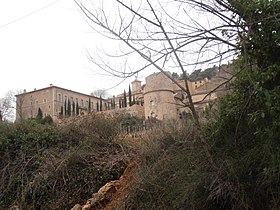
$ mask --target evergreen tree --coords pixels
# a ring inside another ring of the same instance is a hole
[[[65,98],[64,105],[64,114],[66,117],[67,113],[67,102]]]
[[[119,108],[122,108],[121,98],[120,100],[119,98]]]
[[[67,111],[67,115],[70,116],[71,116],[71,102],[69,98],[68,97]]]
[[[129,84],[129,89],[128,96],[129,94],[128,100],[129,98],[129,106],[130,106],[134,105],[132,103],[132,94],[130,85]]]
[[[75,114],[75,103],[73,99],[72,106],[72,112],[74,116]]]
[[[133,95],[133,105],[136,104],[135,97],[135,95]]]
[[[43,114],[41,108],[38,108],[37,119],[41,120],[43,118]]]
[[[124,89],[124,107],[127,107],[127,100],[126,95],[126,91]]]
[[[79,115],[79,105],[77,100],[76,105],[76,115]]]
[[[89,98],[88,108],[88,112],[91,112],[91,99]]]
[[[115,109],[116,104],[115,103],[115,96],[113,96],[112,103],[112,109]]]
[[[102,111],[102,97],[100,95],[100,109],[98,110]]]
[[[60,115],[63,116],[63,106],[61,106]]]

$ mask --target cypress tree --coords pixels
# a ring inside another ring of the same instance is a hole
[[[126,91],[124,89],[124,107],[127,107],[127,100],[126,95]]]
[[[88,108],[88,112],[91,112],[91,99],[89,97]]]
[[[119,99],[119,108],[122,108],[121,99]]]
[[[79,108],[78,101],[76,101],[76,115],[79,115]]]
[[[60,115],[63,116],[63,106],[61,106]]]
[[[71,116],[71,102],[69,98],[68,97],[67,111],[67,115],[70,116]]]
[[[133,105],[136,104],[135,97],[135,95],[133,95]]]
[[[102,111],[102,97],[100,95],[100,111]]]
[[[65,98],[64,105],[64,114],[66,117],[67,113],[67,103]]]
[[[72,112],[74,116],[75,114],[75,103],[73,99],[72,106]]]
[[[134,105],[132,103],[132,94],[130,84],[129,86],[129,93],[128,91],[129,99],[128,97],[129,101],[129,106],[130,106]]]
[[[116,104],[115,103],[115,96],[113,96],[112,108],[115,109]]]

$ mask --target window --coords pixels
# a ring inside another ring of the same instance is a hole
[[[71,97],[71,102],[73,102],[73,97]]]
[[[153,100],[150,101],[150,106],[155,106],[155,101]]]
[[[38,104],[38,100],[36,100],[36,104]]]
[[[82,98],[81,100],[81,106],[83,107],[84,106],[84,102]]]
[[[57,97],[57,101],[60,102],[61,102],[61,94],[58,94]]]
[[[91,109],[93,109],[94,108],[93,103],[92,101],[91,103]]]
[[[67,101],[67,96],[65,94],[64,99],[65,97],[65,101]]]
[[[31,100],[31,106],[33,104]]]
[[[46,103],[48,101],[45,99],[43,99],[43,102]]]

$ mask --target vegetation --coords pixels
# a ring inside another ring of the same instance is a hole
[[[191,127],[169,132],[162,130],[158,133],[159,139],[155,137],[147,141],[148,147],[144,145],[145,153],[141,153],[140,167],[135,186],[131,189],[131,193],[125,204],[130,209],[197,209],[222,210],[226,209],[239,210],[252,209],[256,210],[279,209],[280,203],[280,183],[279,179],[280,169],[280,146],[279,141],[280,117],[280,62],[277,56],[280,52],[279,37],[279,27],[280,1],[229,1],[230,8],[235,11],[250,28],[239,43],[242,49],[238,59],[234,61],[233,66],[236,71],[236,77],[232,85],[232,93],[220,100],[217,109],[216,117],[211,119],[204,125],[200,132]],[[209,146],[206,151],[201,137]]]
[[[77,203],[83,203],[94,192],[107,182],[116,179],[121,175],[128,160],[122,149],[116,141],[120,118],[106,118],[99,115],[89,117],[79,122],[57,125],[47,123],[43,124],[36,119],[31,119],[20,124],[10,124],[4,123],[0,124],[0,172],[1,176],[0,185],[0,209],[7,209],[15,204],[21,209],[71,209]]]
[[[220,100],[215,109],[205,124],[197,123],[192,124],[191,120],[187,120],[188,124],[181,124],[177,122],[170,122],[154,127],[142,137],[132,142],[130,137],[118,139],[118,126],[130,126],[137,125],[137,120],[126,116],[106,117],[98,114],[74,124],[70,123],[60,126],[42,124],[35,120],[30,120],[21,124],[0,124],[0,164],[1,168],[0,199],[0,208],[5,209],[17,203],[22,209],[68,209],[78,202],[82,203],[84,199],[94,192],[106,182],[116,178],[122,173],[127,161],[132,158],[137,162],[138,171],[135,175],[134,183],[130,185],[128,197],[115,209],[164,209],[168,210],[191,209],[226,210],[270,210],[279,209],[280,203],[280,145],[279,141],[280,119],[280,49],[279,26],[280,2],[275,0],[267,1],[216,1],[215,6],[206,5],[200,1],[186,1],[229,21],[233,20],[237,24],[223,27],[224,40],[210,33],[213,40],[223,41],[239,51],[239,56],[232,64],[236,72],[235,80],[231,84],[233,92]],[[228,20],[222,11],[216,10],[216,5],[222,6],[227,12],[232,11],[233,16]],[[235,27],[239,33],[237,43],[231,44]],[[165,32],[159,19],[155,25]],[[210,30],[197,30],[205,36]],[[172,53],[177,50],[170,43]],[[136,13],[140,19],[148,20]],[[102,110],[102,101],[100,101],[100,110]],[[150,10],[155,13],[150,3]]]

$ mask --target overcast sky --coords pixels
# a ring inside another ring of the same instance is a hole
[[[5,93],[11,90],[16,91],[25,89],[28,91],[43,88],[51,84],[65,88],[88,94],[94,90],[104,88],[111,88],[119,82],[111,77],[106,77],[96,74],[93,69],[98,67],[92,65],[86,57],[86,50],[93,51],[96,47],[108,44],[108,41],[97,34],[89,27],[78,10],[73,0],[11,0],[7,1],[0,1],[0,67],[1,71],[0,94],[0,98],[4,97]],[[110,94],[116,94],[116,91],[123,89],[129,83],[127,82],[121,86],[110,90]]]

